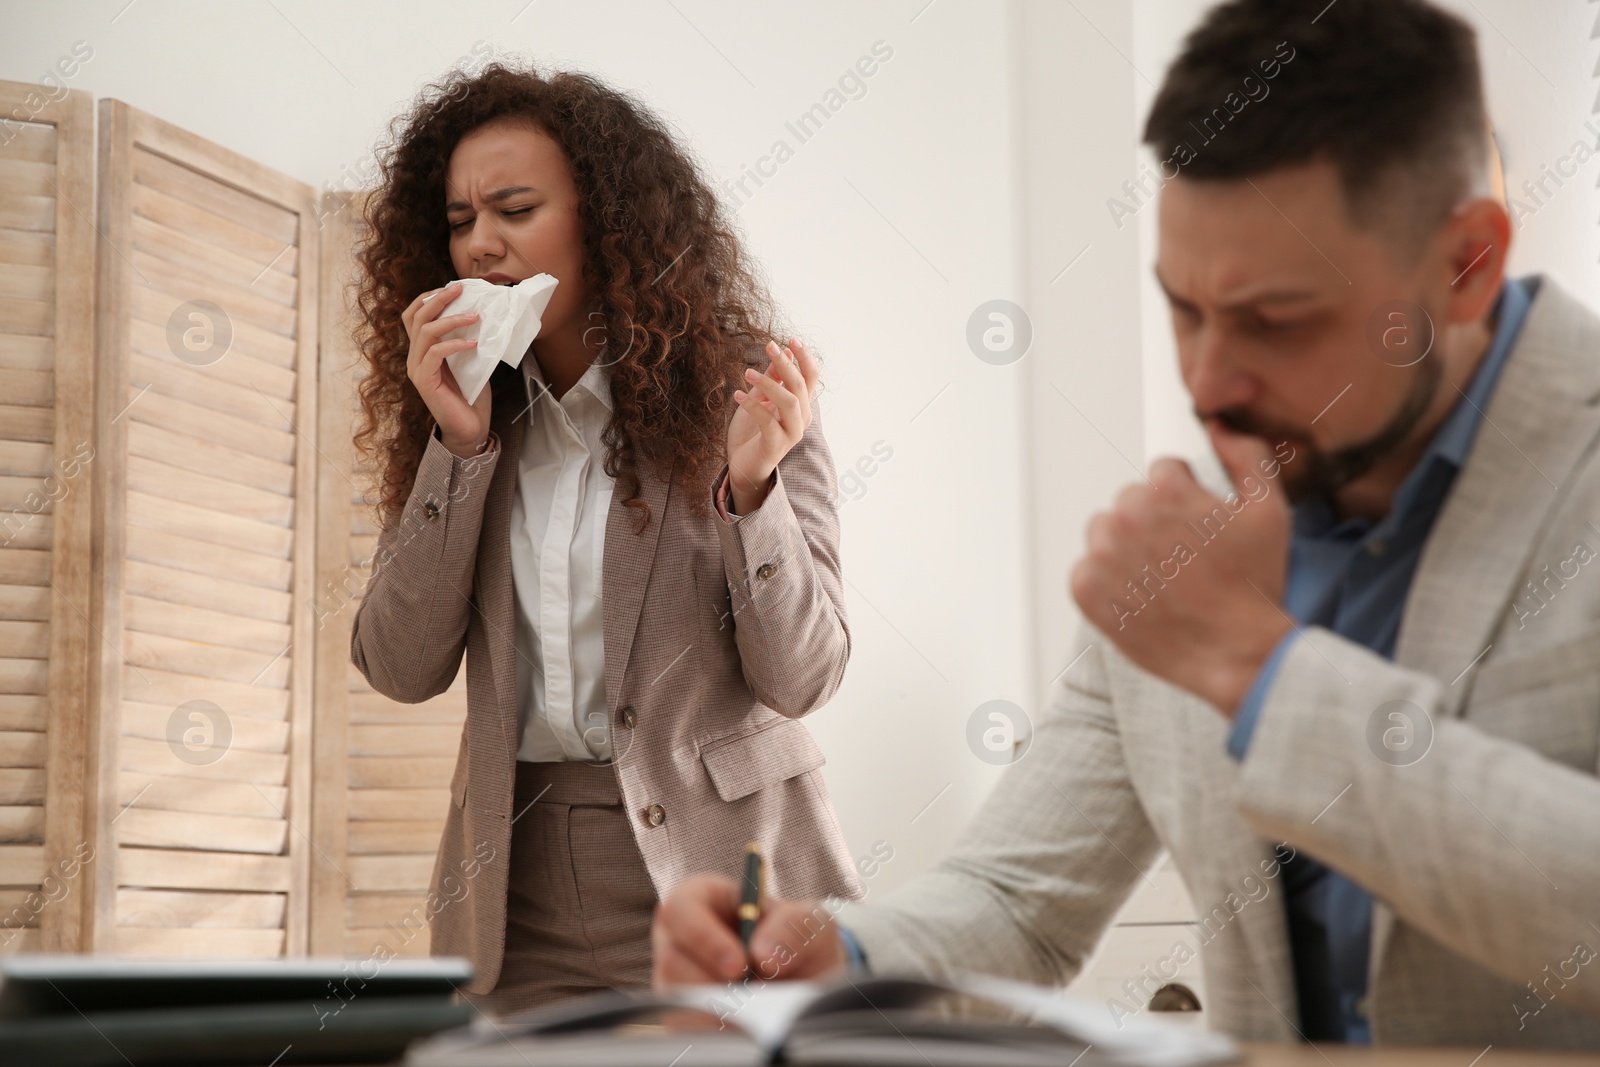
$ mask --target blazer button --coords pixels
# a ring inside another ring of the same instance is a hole
[[[763,581],[770,579],[776,573],[777,565],[773,563],[764,563],[756,570],[756,576]]]
[[[436,520],[440,512],[440,508],[436,502],[430,500],[426,502],[423,510],[426,517],[430,521]]]
[[[661,826],[665,820],[665,811],[661,804],[652,804],[646,810],[646,816],[648,823],[652,826]]]
[[[635,728],[637,723],[637,715],[632,705],[624,707],[621,713],[621,719],[623,724],[627,729],[631,730]]]

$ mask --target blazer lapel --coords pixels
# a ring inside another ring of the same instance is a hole
[[[1600,319],[1544,277],[1490,400],[1468,456],[1425,547],[1407,601],[1396,646],[1395,663],[1447,679],[1441,690],[1444,714],[1459,718],[1474,675],[1518,589],[1539,533],[1578,460],[1588,451],[1600,429],[1600,366],[1593,354],[1600,350]],[[1394,914],[1379,901],[1374,908],[1371,977],[1375,977],[1394,923]]]
[[[1395,662],[1449,680],[1442,693],[1448,715],[1458,715],[1470,685],[1469,668],[1475,668],[1513,598],[1538,534],[1574,467],[1600,430],[1600,366],[1592,354],[1600,348],[1600,320],[1544,278],[1487,407],[1470,452],[1425,546],[1407,602],[1395,651]]]
[[[603,617],[606,701],[609,710],[620,706],[623,679],[631,657],[645,593],[653,570],[660,533],[673,493],[671,475],[664,481],[641,464],[639,498],[650,507],[650,521],[643,531],[635,534],[635,509],[624,506],[621,493],[614,493],[608,510],[603,551]]]
[[[485,507],[479,546],[478,574],[498,577],[477,583],[478,609],[485,620],[490,671],[496,690],[496,716],[507,752],[516,750],[520,733],[516,695],[515,591],[510,559],[510,522],[517,486],[522,442],[528,416],[525,410],[497,427],[502,454],[496,466]]]

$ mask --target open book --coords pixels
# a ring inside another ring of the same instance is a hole
[[[1048,989],[969,973],[941,983],[912,978],[860,976],[826,984],[795,982],[683,987],[663,992],[607,992],[529,1013],[475,1020],[471,1025],[412,1045],[406,1067],[542,1067],[602,1063],[612,1067],[751,1067],[768,1064],[940,1067],[1094,1067],[1098,1065],[1140,1065],[1144,1067],[1199,1067],[1238,1059],[1237,1047],[1224,1035],[1186,1030],[1148,1019],[1113,1020],[1100,1005]]]

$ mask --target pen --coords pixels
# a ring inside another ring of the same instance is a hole
[[[752,933],[760,918],[760,906],[762,882],[762,856],[759,842],[750,842],[746,847],[743,885],[738,913],[740,938],[747,956]]]

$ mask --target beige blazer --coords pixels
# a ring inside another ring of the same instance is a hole
[[[799,719],[828,701],[841,683],[850,649],[838,554],[839,525],[834,467],[815,408],[813,424],[778,467],[775,484],[758,511],[727,524],[712,510],[695,515],[679,487],[645,473],[640,491],[653,516],[641,534],[617,492],[607,512],[603,567],[605,683],[617,779],[639,848],[660,897],[696,871],[740,873],[745,843],[760,840],[771,857],[767,885],[782,897],[861,897],[864,892],[823,785],[823,754]],[[514,593],[509,551],[509,525],[526,412],[497,405],[490,424],[501,444],[496,453],[463,461],[431,437],[402,517],[380,534],[372,575],[353,624],[351,658],[377,691],[403,702],[424,701],[449,687],[466,652],[468,706],[430,898],[432,954],[465,956],[475,968],[467,993],[486,993],[496,984],[503,956],[518,714],[515,702]],[[709,502],[715,481],[698,490]]]
[[[1407,600],[1393,663],[1321,627],[1307,627],[1282,661],[1243,762],[1225,754],[1226,720],[1215,708],[1133,665],[1088,626],[1067,658],[1086,652],[1058,684],[1023,761],[1008,770],[947,861],[886,901],[844,911],[875,969],[978,969],[1046,983],[1067,982],[1080,970],[1112,916],[1164,848],[1170,852],[1198,911],[1199,923],[1179,940],[1200,956],[1211,1026],[1247,1037],[1295,1041],[1297,1011],[1281,880],[1271,849],[1281,841],[1349,876],[1376,896],[1368,1002],[1374,1037],[1379,1043],[1600,1047],[1600,604],[1600,318],[1545,278],[1423,553]],[[1394,701],[1409,701],[1419,734],[1424,711],[1433,736],[1422,757],[1404,766],[1379,757]],[[1147,961],[1151,974],[1169,973],[1184,953],[1166,950]],[[1145,1006],[1123,998],[1105,1006],[1113,1017]]]

